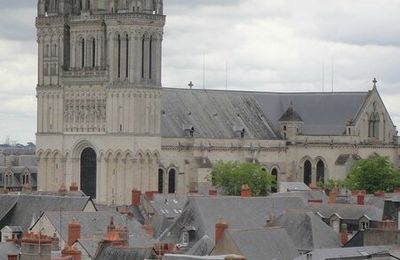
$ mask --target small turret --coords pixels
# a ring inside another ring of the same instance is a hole
[[[281,134],[284,139],[291,139],[296,136],[301,134],[303,129],[304,124],[303,120],[299,114],[295,111],[293,107],[293,103],[291,102],[289,107],[279,120],[281,128],[280,130]]]

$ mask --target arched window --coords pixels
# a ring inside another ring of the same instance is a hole
[[[164,171],[163,169],[159,169],[158,174],[158,192],[159,194],[163,194],[164,190]]]
[[[372,113],[369,119],[369,137],[378,138],[379,138],[379,134],[380,118],[378,113],[377,112],[373,112],[375,113]]]
[[[118,36],[118,78],[122,77],[121,76],[121,38],[119,34]]]
[[[325,165],[323,161],[321,160],[319,160],[317,164],[317,182],[320,183],[324,183],[325,181]]]
[[[141,68],[142,70],[141,73],[142,71],[141,75],[142,73],[142,78],[144,78],[144,68],[145,52],[145,38],[143,35],[142,42],[142,55],[141,66],[142,64]]]
[[[86,40],[82,39],[81,44],[81,65],[83,69],[85,65],[85,41]]]
[[[90,10],[91,6],[90,4],[90,0],[87,0],[87,10]]]
[[[151,80],[152,76],[152,49],[153,41],[153,37],[151,37],[149,43],[149,77]]]
[[[129,37],[130,36],[126,35],[126,55],[125,59],[126,65],[125,63],[126,67],[125,65],[126,70],[125,73],[126,78],[128,78],[129,72]]]
[[[275,185],[272,186],[271,191],[274,193],[278,192],[277,191],[278,175],[278,170],[275,168],[273,168],[271,172],[271,174],[274,178],[275,182]]]
[[[94,38],[92,41],[92,67],[94,67],[97,65],[95,64],[96,58],[96,41]]]
[[[30,176],[29,172],[25,172],[22,176],[22,185],[25,185],[30,183]]]
[[[176,189],[176,170],[174,169],[170,169],[168,173],[168,193],[170,194],[175,193]]]
[[[304,163],[304,182],[306,185],[310,185],[312,181],[312,166],[310,161],[308,160],[307,159]]]

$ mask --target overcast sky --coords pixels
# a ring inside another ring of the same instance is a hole
[[[190,80],[194,82],[196,88],[203,88],[203,64],[205,59],[205,88],[214,88],[225,89],[227,81],[228,89],[274,91],[332,91],[332,75],[334,91],[366,91],[372,88],[372,80],[375,76],[379,80],[378,89],[396,125],[400,124],[400,0],[337,0],[331,1],[307,0],[164,0],[165,12],[167,16],[163,49],[163,87],[186,87]],[[36,0],[0,0],[0,144],[8,136],[21,142],[34,141],[36,128],[36,109],[35,88],[37,81],[37,50],[35,36],[34,20],[36,13]]]

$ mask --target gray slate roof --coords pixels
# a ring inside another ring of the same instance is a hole
[[[247,258],[247,260],[257,260],[261,259],[270,260],[290,260],[300,255],[299,254],[295,246],[285,230],[281,228],[262,228],[264,229],[244,230],[227,230],[226,236],[231,237],[241,254]]]
[[[388,253],[394,246],[369,246],[367,247],[357,247],[341,248],[319,249],[315,250],[311,252],[313,260],[337,259],[343,259],[347,258],[354,259],[354,258],[367,259],[370,255],[378,253]],[[301,255],[293,260],[308,260],[307,255]]]
[[[264,139],[274,139],[279,138],[279,120],[287,110],[292,101],[296,111],[301,117],[304,122],[303,135],[342,135],[348,121],[355,119],[365,101],[368,96],[368,92],[326,93],[279,93],[232,91],[162,88],[162,137],[184,137],[184,128],[188,126],[194,126],[196,137],[215,138],[233,138],[238,136],[234,132],[239,129],[245,128],[247,138]]]
[[[286,192],[286,190],[290,192],[291,191],[310,191],[311,189],[303,182],[280,182],[280,186],[279,187],[282,192]]]
[[[97,251],[98,247],[100,241],[99,240],[89,239],[79,239],[78,242],[81,246],[81,247],[85,249],[86,253],[92,258],[94,257]]]
[[[155,194],[153,199],[150,203],[153,208],[157,213],[159,215],[164,216],[168,218],[175,218],[181,215],[184,207],[187,201],[187,196],[177,195],[171,195]]]
[[[194,196],[189,198],[188,202],[185,207],[184,211],[171,227],[166,230],[160,237],[160,241],[167,241],[175,243],[179,243],[181,238],[181,232],[186,227],[194,228],[196,231],[193,243],[195,243],[206,235],[214,242],[215,230],[215,225],[222,216],[227,222],[230,229],[254,229],[266,226],[266,219],[271,215],[278,216],[288,209],[295,208],[306,208],[307,202],[303,199],[298,197],[294,198],[278,197],[271,198],[267,197],[255,197],[249,198],[216,196],[218,197],[208,197]]]
[[[21,226],[24,231],[25,231],[29,228],[33,217],[39,217],[43,211],[58,211],[61,207],[65,210],[74,211],[82,211],[90,201],[90,197],[81,197],[53,196],[35,195],[23,194],[19,195],[11,194],[0,194],[0,201],[9,200],[10,204],[11,204],[16,200],[15,206],[10,213],[10,218],[4,221],[7,223],[1,223],[5,225],[17,226]]]
[[[95,260],[124,260],[143,259],[148,259],[152,254],[152,248],[139,249],[135,248],[118,248],[109,246],[104,248],[100,250],[98,255],[95,258]]]
[[[273,197],[299,197],[303,198],[307,201],[312,200],[322,200],[323,203],[326,203],[328,200],[328,196],[322,191],[294,191],[290,192],[274,193],[268,196]]]
[[[320,248],[332,248],[340,246],[339,235],[312,212],[306,212],[298,210],[290,210],[274,220],[271,224],[272,226],[285,228],[297,249],[301,251],[309,251]]]
[[[123,215],[117,212],[106,211],[100,212],[62,212],[61,216],[62,230],[61,235],[66,242],[68,238],[68,224],[74,219],[79,221],[81,225],[81,239],[96,239],[98,240],[103,238],[107,232],[107,227],[109,224],[112,216],[114,219],[114,224],[117,226],[127,226],[129,234],[129,244],[133,247],[152,247],[154,243],[152,241],[150,237],[146,234],[141,225],[136,219],[132,218],[130,219]],[[60,232],[60,212],[45,212],[44,214],[51,222],[54,227]]]
[[[364,215],[374,221],[378,221],[382,220],[383,213],[383,209],[378,208],[374,206],[368,205],[364,205],[342,204],[328,204],[320,205],[314,204],[308,208],[315,213],[317,212],[325,218],[329,218],[335,213],[339,215],[343,219],[353,220],[357,220],[364,216]]]
[[[13,243],[9,243],[5,242],[6,243],[0,243],[0,260],[8,260],[8,255],[18,255],[20,252],[20,248],[14,244]]]

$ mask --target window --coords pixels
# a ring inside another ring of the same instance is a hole
[[[377,112],[373,112],[375,113],[372,113],[369,119],[369,125],[368,129],[369,133],[369,137],[378,138],[379,138],[379,134],[380,118],[378,113]]]
[[[304,183],[309,186],[311,184],[312,180],[312,166],[310,161],[308,160],[307,159],[304,163]]]
[[[149,43],[149,77],[151,80],[152,76],[152,51],[153,39],[151,36]]]
[[[130,36],[126,35],[126,60],[125,58],[126,64],[126,78],[128,78],[129,72],[129,37]]]
[[[187,231],[183,231],[182,234],[182,244],[183,246],[187,246],[189,243],[189,232]]]
[[[12,173],[7,173],[5,176],[5,185],[3,186],[8,187],[12,186],[13,182],[12,177]]]
[[[369,229],[369,221],[361,221],[360,226],[360,230],[364,230]]]
[[[161,169],[159,169],[158,176],[158,192],[159,194],[163,194],[164,190],[164,171]]]
[[[321,160],[319,160],[317,164],[317,182],[320,183],[324,183],[325,179],[325,165],[323,161]]]
[[[96,58],[95,60],[96,52],[96,41],[97,40],[93,39],[92,44],[92,67],[95,67],[96,63],[95,65]]]
[[[81,65],[83,69],[85,65],[85,41],[86,40],[82,39],[81,44]]]
[[[121,76],[121,38],[119,34],[118,36],[118,78],[122,77]]]
[[[26,173],[23,174],[22,179],[22,184],[25,185],[30,183],[30,174],[26,172]]]
[[[174,169],[170,169],[168,173],[168,193],[171,194],[175,193],[176,189],[176,170]]]

